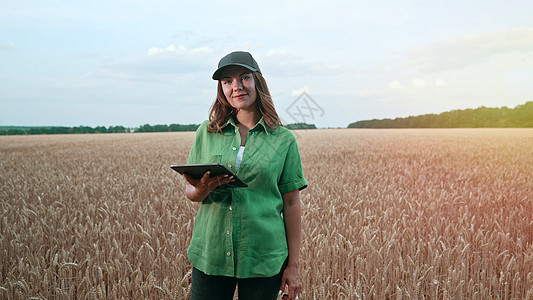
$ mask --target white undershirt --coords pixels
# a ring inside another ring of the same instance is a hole
[[[246,146],[240,146],[240,147],[237,154],[235,161],[235,168],[238,172],[238,170],[242,161],[243,154],[245,147]]]

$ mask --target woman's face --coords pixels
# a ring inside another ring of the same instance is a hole
[[[224,70],[220,80],[223,92],[227,100],[232,107],[241,110],[246,110],[255,111],[257,108],[255,103],[257,96],[254,79],[250,70],[239,66],[230,66]]]

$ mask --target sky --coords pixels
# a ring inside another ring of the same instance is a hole
[[[479,107],[513,107],[533,100],[533,0],[486,1],[353,1],[240,1],[112,0],[104,1],[0,0],[0,125],[35,126],[116,126],[137,127],[144,124],[197,124],[208,118],[209,109],[216,95],[216,82],[211,77],[221,57],[232,51],[251,51],[266,79],[278,113],[284,123],[307,122],[322,128],[347,126],[354,121],[401,117]]]

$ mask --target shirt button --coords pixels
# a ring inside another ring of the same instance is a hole
[[[229,210],[231,211],[232,210],[232,206],[229,206]]]
[[[228,164],[228,167],[231,168],[232,168],[232,164]]]
[[[229,229],[228,231],[227,229],[226,234],[229,235],[230,233]]]
[[[234,152],[237,148],[236,147],[232,147],[232,149]]]
[[[227,252],[226,255],[229,256],[232,254],[229,252]]]

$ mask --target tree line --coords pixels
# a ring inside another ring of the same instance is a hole
[[[107,133],[118,133],[141,132],[158,132],[181,131],[195,131],[199,126],[199,124],[181,125],[182,124],[160,125],[152,125],[146,124],[136,128],[127,128],[123,126],[111,126],[107,127],[103,126],[91,127],[87,126],[67,127],[62,126],[44,127],[19,127],[13,126],[0,129],[0,135],[23,135],[46,134],[84,134]]]
[[[313,124],[309,124],[301,122],[302,123],[298,123],[288,124],[284,126],[288,129],[294,130],[299,129],[316,129],[316,126]]]
[[[507,107],[495,108],[481,107],[474,109],[454,110],[437,114],[428,114],[403,118],[389,119],[377,119],[360,121],[349,124],[348,128],[490,128],[513,127],[524,127],[533,128],[533,101],[529,101],[522,105],[519,105],[512,109]]]
[[[165,124],[159,125],[154,125],[146,124],[141,126],[135,131],[138,132],[168,132],[189,131],[196,131],[199,126],[201,125],[198,124],[190,124],[186,125],[178,124],[163,125]]]
[[[127,129],[123,126],[111,126],[107,128],[104,126],[91,127],[87,126],[69,127],[60,126],[42,127],[19,127],[13,126],[12,128],[8,128],[0,129],[0,135],[23,135],[46,134],[70,134],[93,133],[120,133],[129,132],[129,129]]]
[[[141,132],[169,132],[192,131],[196,131],[200,124],[172,124],[168,125],[164,124],[153,125],[145,124],[137,128],[127,128],[123,126],[113,126],[107,127],[103,126],[91,127],[87,126],[69,127],[60,126],[48,127],[34,127],[10,126],[0,127],[0,135],[26,135],[49,134],[84,134],[107,133],[118,133]],[[315,124],[297,123],[285,125],[288,129],[316,129]]]

